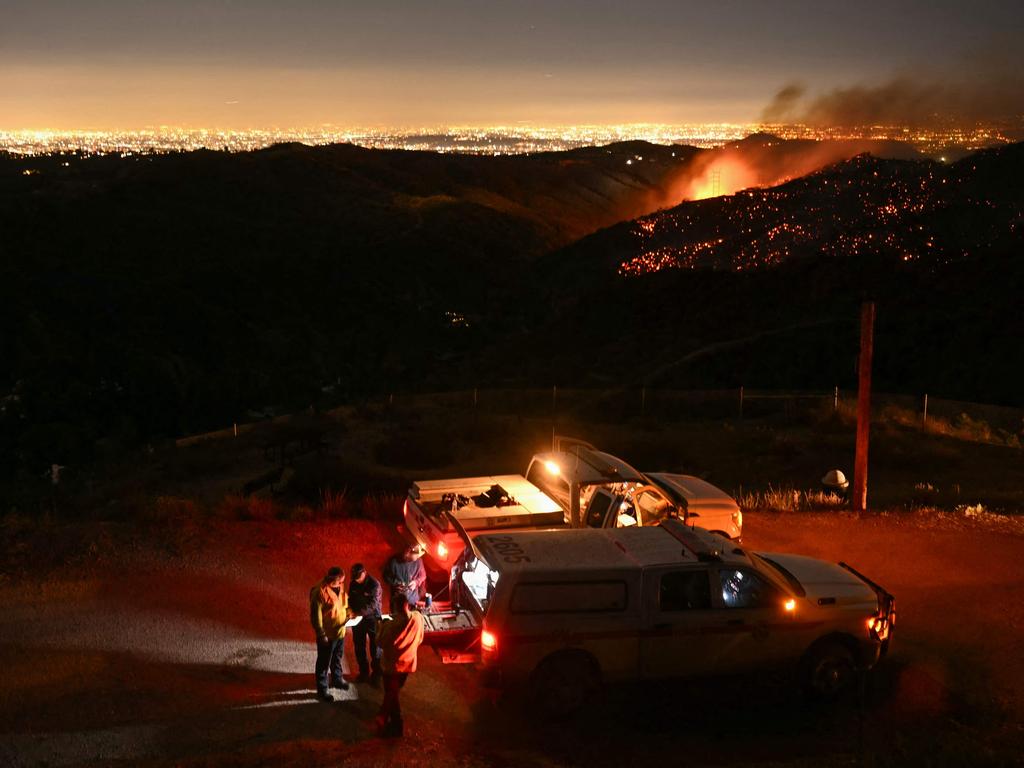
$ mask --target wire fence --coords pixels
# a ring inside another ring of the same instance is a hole
[[[855,417],[857,391],[834,388],[827,390],[761,390],[742,387],[710,390],[678,390],[647,388],[628,388],[583,389],[554,387],[544,388],[469,389],[422,393],[395,393],[349,405],[394,410],[441,410],[464,415],[477,414],[551,420],[553,424],[564,422],[622,423],[637,421],[680,422],[766,420],[784,423],[831,416],[848,422]],[[872,393],[872,420],[977,441],[1019,446],[1024,437],[1024,409],[1012,407],[936,398],[924,393],[920,395]],[[226,429],[179,438],[175,445],[182,447],[209,440],[237,437],[269,424],[288,424],[293,418],[309,418],[308,412],[293,416],[284,415],[261,421],[234,424]]]

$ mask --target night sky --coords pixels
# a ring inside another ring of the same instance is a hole
[[[900,118],[900,108],[927,115],[948,113],[960,118],[1000,118],[1022,111],[1017,44],[1024,38],[1024,4],[1018,0],[958,3],[929,0],[876,3],[824,2],[602,2],[598,0],[491,2],[383,0],[368,2],[235,0],[4,0],[0,14],[0,129],[138,128],[163,124],[202,127],[287,127],[320,125],[410,127],[433,125],[757,121],[782,87],[798,84],[768,115],[782,119],[836,119],[834,99],[850,94],[869,97],[868,119]]]

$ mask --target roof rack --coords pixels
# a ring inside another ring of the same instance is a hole
[[[713,546],[700,536],[691,528],[687,526],[677,519],[671,519],[660,522],[660,526],[685,546],[699,561],[720,561],[722,552],[720,548]]]

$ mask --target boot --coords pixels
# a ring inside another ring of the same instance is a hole
[[[382,735],[387,738],[401,738],[404,734],[404,727],[403,720],[399,717],[393,717],[386,725],[383,730]]]

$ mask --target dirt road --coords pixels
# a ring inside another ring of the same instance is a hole
[[[314,651],[306,621],[306,592],[328,565],[364,561],[377,573],[398,539],[393,527],[362,521],[323,524],[215,523],[162,534],[159,540],[107,545],[90,567],[7,581],[0,586],[0,669],[0,766],[149,764],[164,765],[533,765],[726,764],[804,765],[1015,764],[1024,741],[1024,662],[1024,534],[995,531],[975,522],[932,521],[916,516],[857,517],[833,514],[747,515],[745,544],[761,551],[791,551],[849,562],[897,594],[900,612],[893,654],[871,677],[863,708],[854,702],[826,711],[806,710],[781,679],[727,680],[610,690],[600,707],[570,724],[538,724],[516,708],[495,705],[478,689],[472,666],[445,666],[428,650],[404,696],[410,735],[401,745],[376,739],[368,724],[381,700],[377,689],[355,685],[332,705],[315,701],[311,673]]]

